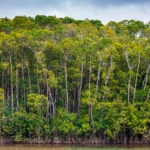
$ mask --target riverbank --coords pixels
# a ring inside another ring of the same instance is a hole
[[[98,144],[102,145],[111,144],[115,144],[130,145],[130,144],[135,145],[150,145],[150,139],[144,139],[140,140],[136,139],[132,139],[128,141],[126,140],[123,142],[119,140],[107,140],[96,138],[87,139],[79,138],[75,139],[73,138],[65,140],[56,138],[52,139],[54,140],[48,139],[35,139],[37,138],[33,139],[33,138],[31,139],[22,140],[6,139],[0,139],[0,144],[84,144],[82,145],[87,144]]]

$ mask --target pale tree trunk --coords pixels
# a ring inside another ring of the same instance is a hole
[[[108,83],[110,76],[111,71],[113,67],[113,65],[112,56],[111,58],[110,65],[106,78],[104,86],[104,93],[102,97],[102,102],[104,102],[106,96],[106,92],[105,89],[108,85]]]
[[[90,59],[89,72],[89,82],[88,89],[89,87],[88,91],[89,90],[88,94],[89,92],[88,97],[88,99],[90,103],[91,97],[91,93],[90,95],[91,91],[91,75],[92,71],[91,62],[91,57],[90,55]]]
[[[134,90],[133,101],[133,105],[134,107],[136,93],[137,83],[139,71],[140,63],[140,52],[139,50],[138,57],[138,63],[136,75],[135,83]]]
[[[10,76],[11,88],[11,106],[12,116],[14,113],[14,104],[13,91],[13,71],[12,62],[12,58],[11,54],[9,54],[10,68],[10,74],[11,78]]]
[[[22,53],[20,58],[21,60],[21,68],[22,74],[23,88],[23,95],[24,105],[26,109],[26,92],[25,79],[24,65],[24,57],[23,59],[24,50],[22,46],[21,50],[21,54]]]
[[[55,115],[55,111],[54,102],[51,91],[51,89],[48,84],[48,80],[47,73],[45,70],[44,65],[43,67],[44,74],[44,78],[46,81],[47,95],[48,99],[47,104],[47,112],[46,117],[47,115],[46,119],[47,117],[47,121],[48,123],[51,116],[51,112],[53,116]],[[51,107],[52,105],[52,109]]]
[[[50,100],[50,104],[52,107],[52,114],[54,117],[55,113],[55,109],[54,100],[52,96],[51,89],[48,85],[48,90],[50,99],[51,101]]]
[[[40,90],[39,79],[39,70],[37,65],[36,75],[37,73],[36,78],[37,76],[37,86],[38,94],[40,94]]]
[[[28,74],[28,78],[29,88],[29,92],[32,93],[32,92],[31,79],[29,69],[27,65]]]
[[[150,98],[150,88],[147,95],[146,103],[147,101],[148,103],[148,101]]]
[[[101,61],[101,57],[99,55],[99,63],[98,70],[96,83],[95,94],[95,99],[97,97],[97,93],[99,86],[100,75]]]
[[[131,81],[132,78],[131,73],[128,80],[128,105],[130,101],[130,93]]]
[[[146,71],[146,75],[143,81],[143,87],[142,85],[143,90],[145,90],[147,85],[148,77],[150,70],[150,65],[149,63],[147,70]]]
[[[91,59],[92,59],[90,55],[90,60],[89,73],[89,90],[88,94],[89,92],[88,96],[88,100],[90,104],[89,105],[89,110],[90,120],[92,128],[92,137],[94,134],[94,125],[93,112],[93,103],[91,101],[91,78],[92,70]]]
[[[78,102],[77,107],[78,118],[80,116],[80,112],[81,98],[82,87],[83,81],[83,76],[84,62],[82,57],[81,70],[81,72],[80,83],[78,91],[77,104]]]
[[[130,75],[128,81],[128,101],[127,101],[129,105],[130,99],[130,91],[131,83],[132,75],[131,77],[131,72],[133,68],[133,64],[132,66],[130,65],[127,51],[125,50],[124,54],[125,52],[125,57],[127,62],[128,68],[130,72]]]
[[[24,52],[25,58],[25,62],[27,69],[28,79],[29,89],[29,93],[32,93],[31,82],[31,80],[29,68],[26,56],[26,54]]]
[[[54,117],[55,113],[54,101],[52,96],[51,89],[48,84],[47,71],[46,73],[45,68],[43,68],[44,74],[43,73],[44,77],[44,78],[46,81],[46,89],[48,101],[47,102],[47,108],[46,119],[48,123],[50,118],[51,116],[51,112]],[[51,107],[52,105],[52,109]]]
[[[33,47],[29,47],[30,49],[35,55],[37,59],[37,60],[41,65],[42,69],[44,73],[44,78],[46,82],[47,94],[48,101],[47,102],[47,110],[46,119],[48,123],[49,121],[51,109],[50,111],[51,108],[50,105],[52,106],[52,114],[55,115],[55,108],[54,101],[52,96],[51,89],[48,84],[48,79],[45,67],[44,68],[44,63],[41,58],[39,54],[37,53],[36,52],[36,46],[34,51],[34,49],[31,48]]]
[[[84,58],[82,53],[81,56],[81,62],[82,60],[81,65],[81,69],[80,67],[81,71],[80,84],[78,89],[77,102],[77,109],[78,119],[80,115],[81,99],[82,89],[83,84],[82,86],[83,82],[83,78],[84,64]],[[82,44],[83,42],[83,35],[81,38]]]
[[[52,114],[55,115],[55,108],[54,101],[52,96],[51,89],[48,84],[48,79],[45,67],[44,68],[44,64],[41,59],[41,58],[38,54],[37,52],[37,54],[32,50],[35,54],[39,63],[41,64],[43,72],[44,72],[44,78],[46,81],[47,95],[47,96],[49,100],[47,102],[47,115],[46,113],[47,118],[47,122],[49,122],[49,118],[51,117],[50,114],[51,110],[49,109],[51,109],[50,104],[52,107]]]
[[[18,72],[16,67],[16,103],[17,107],[16,105],[16,111],[18,111],[19,103],[18,96],[19,98],[18,93],[19,93],[18,90]]]
[[[146,71],[146,75],[143,81],[143,86],[142,87],[145,92],[147,84],[148,78],[148,77],[150,70],[150,65],[149,63],[147,70]],[[149,99],[150,97],[150,90],[149,88],[146,100],[146,103]]]
[[[22,68],[22,73],[23,87],[23,94],[24,104],[26,107],[26,95],[25,82],[24,70],[23,66],[24,67],[23,59],[22,58],[21,70]]]
[[[66,93],[66,100],[65,105],[67,112],[68,110],[68,106],[69,108],[68,104],[69,106],[68,101],[69,101],[68,94],[68,80],[67,67],[67,56],[65,54],[64,67],[65,79]]]
[[[50,108],[50,104],[49,95],[48,86],[47,75],[45,74],[45,70],[44,73],[44,77],[46,81],[46,92],[48,100],[47,103],[47,108],[46,119],[49,124],[50,116],[51,116],[50,113],[51,112]]]

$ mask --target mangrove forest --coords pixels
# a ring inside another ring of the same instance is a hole
[[[63,143],[67,142],[74,143],[125,143],[150,143],[150,23],[145,23],[138,20],[123,20],[119,22],[111,21],[105,25],[99,20],[76,20],[69,17],[59,18],[52,16],[37,15],[34,18],[25,16],[17,16],[13,19],[5,18],[0,18],[0,142],[24,142],[31,141],[35,142],[42,141],[45,143]]]

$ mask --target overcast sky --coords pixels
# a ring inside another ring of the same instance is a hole
[[[115,21],[120,21],[126,19],[130,20],[131,19],[140,20],[145,22],[146,23],[150,21],[150,0],[0,0],[0,18],[6,17],[11,18],[22,15],[25,16],[31,16],[33,17],[38,14],[42,15],[46,15],[48,16],[50,15],[58,17],[63,17],[68,16],[77,19],[96,19],[100,20],[105,24],[112,20]]]

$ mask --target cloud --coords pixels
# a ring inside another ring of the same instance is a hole
[[[100,20],[105,24],[112,20],[116,21],[120,21],[126,19],[130,20],[131,19],[140,20],[146,22],[150,21],[149,20],[150,8],[149,10],[150,4],[150,0],[9,0],[1,0],[0,3],[0,17],[5,17],[12,18],[15,16],[21,15],[30,16],[34,17],[34,16],[39,14],[44,15],[50,15],[54,16],[55,15],[58,17],[63,17],[68,16],[77,19],[83,19],[87,18],[92,19],[96,19]]]
[[[88,18],[91,19],[96,19],[100,20],[105,24],[112,20],[117,21],[121,21],[125,19],[129,19],[128,20],[132,19],[144,21],[146,24],[149,20],[149,16],[150,12],[149,5],[142,5],[144,6],[139,5],[135,5],[131,4],[133,5],[120,5],[119,7],[116,5],[110,6],[112,5],[105,7],[91,7],[91,5],[86,5],[86,7],[80,6],[76,6],[70,7],[69,5],[67,6],[65,11],[61,11],[64,12],[61,14],[64,14],[68,16],[72,16],[73,18],[82,19]],[[76,10],[76,13],[74,13],[74,10]]]
[[[8,8],[19,8],[17,7],[26,8],[33,8],[50,7],[62,7],[68,3],[72,4],[73,5],[79,6],[80,5],[88,5],[101,7],[104,6],[115,5],[120,6],[118,5],[135,4],[141,4],[150,3],[150,1],[148,0],[1,0],[0,3],[0,7],[3,8],[3,7]]]
[[[1,4],[0,7],[3,8],[7,8],[5,9],[10,8],[10,9],[13,8],[11,9],[16,8],[24,8],[22,9],[27,8],[34,8],[47,7],[47,6],[49,7],[60,6],[63,1],[55,0],[1,0],[0,3]]]
[[[88,2],[86,3],[97,6],[111,6],[109,5],[114,6],[127,5],[132,4],[136,5],[137,4],[141,4],[150,3],[150,1],[148,0],[84,0],[84,2]]]

